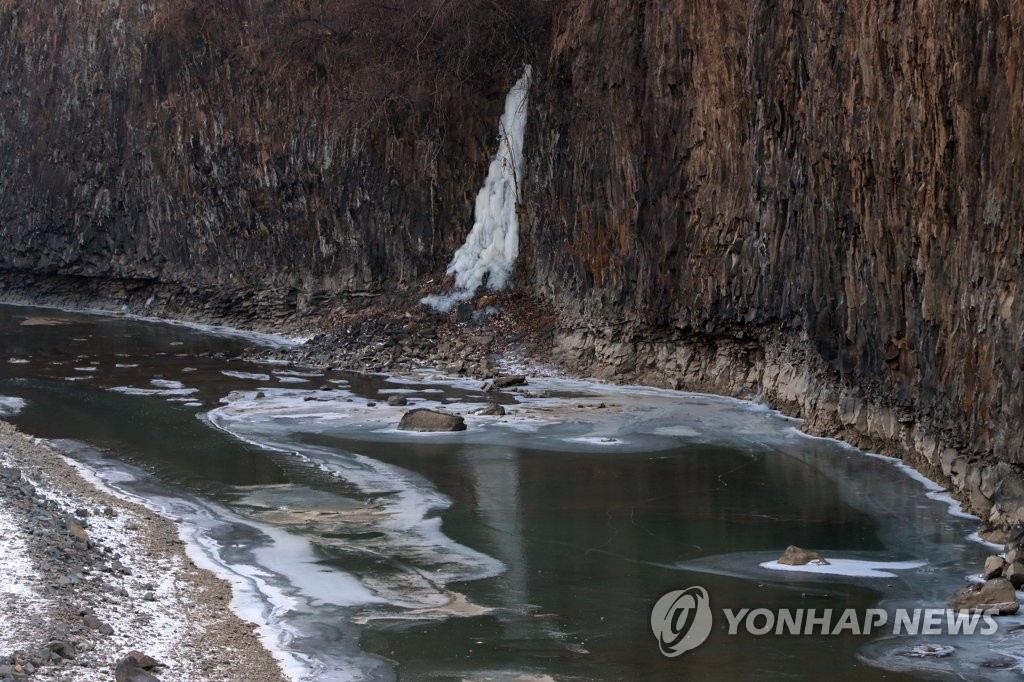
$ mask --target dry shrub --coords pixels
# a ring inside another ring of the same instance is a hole
[[[507,88],[528,61],[532,61],[548,27],[549,0],[396,0],[379,2],[352,0],[197,0],[172,3],[154,13],[149,55],[164,67],[190,63],[190,78],[203,80],[204,71],[197,63],[213,69],[226,64],[274,87],[299,88],[351,118],[409,111],[431,112],[436,101],[452,97],[467,88],[477,92]]]

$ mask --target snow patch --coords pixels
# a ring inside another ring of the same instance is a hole
[[[262,373],[254,373],[231,370],[222,370],[221,373],[226,376],[245,380],[268,381],[271,379],[270,375]]]
[[[159,388],[175,390],[185,388],[184,384],[178,381],[161,379],[152,379],[150,384]]]
[[[925,565],[926,561],[881,562],[847,559],[839,559],[827,558],[830,564],[809,564],[798,566],[781,564],[777,561],[770,561],[759,564],[763,568],[780,571],[788,571],[856,577],[879,578],[890,578],[897,577],[892,570],[906,570],[920,567]]]
[[[10,510],[0,506],[0,538],[3,538],[4,567],[0,577],[0,613],[4,614],[3,619],[4,627],[0,628],[0,650],[6,653],[19,649],[27,649],[32,643],[31,638],[32,622],[41,618],[43,611],[43,601],[36,591],[36,587],[41,581],[30,557],[26,535],[23,526]]]

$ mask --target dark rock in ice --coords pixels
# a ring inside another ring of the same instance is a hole
[[[496,388],[504,388],[526,384],[527,380],[526,376],[520,375],[512,375],[508,376],[503,376],[494,378],[493,383]]]
[[[414,409],[404,414],[400,421],[398,428],[402,430],[425,432],[466,431],[465,420],[461,416],[428,409]]]
[[[778,564],[800,566],[809,564],[822,565],[827,565],[830,563],[818,553],[791,545],[789,545],[778,560]]]

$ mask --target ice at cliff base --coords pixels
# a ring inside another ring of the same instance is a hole
[[[443,312],[450,310],[456,303],[470,299],[485,280],[491,290],[501,290],[506,286],[519,250],[519,227],[516,208],[519,201],[523,166],[523,144],[527,115],[528,95],[531,78],[531,66],[526,66],[523,74],[507,95],[500,123],[498,151],[491,160],[486,181],[476,197],[474,224],[465,242],[456,252],[446,272],[455,277],[454,288],[447,294],[424,297],[421,301]]]

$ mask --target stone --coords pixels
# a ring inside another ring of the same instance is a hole
[[[141,667],[138,660],[130,655],[126,655],[119,660],[115,669],[115,682],[160,682],[160,679],[149,673]]]
[[[493,384],[496,388],[504,388],[526,384],[527,382],[527,377],[523,375],[510,375],[508,376],[504,376],[496,377],[492,380]]]
[[[82,542],[88,546],[89,541],[89,537],[88,533],[80,524],[70,519],[67,523],[67,528],[69,535],[75,539]]]
[[[502,405],[496,403],[492,403],[476,411],[475,414],[481,416],[503,416],[507,413]]]
[[[108,636],[113,634],[113,630],[112,626],[108,623],[103,623],[98,627],[98,632],[102,635]]]
[[[404,406],[408,405],[408,400],[406,396],[402,395],[393,395],[388,397],[387,402],[388,406]]]
[[[147,670],[150,670],[160,665],[160,663],[150,656],[138,650],[131,650],[126,655],[135,659],[140,667]]]
[[[21,470],[16,467],[0,467],[0,479],[2,479],[13,482],[18,482],[21,478]]]
[[[455,316],[457,321],[461,323],[469,322],[472,318],[475,308],[470,302],[463,302],[458,305],[455,310]]]
[[[64,640],[50,640],[46,645],[46,648],[53,653],[62,658],[73,658],[75,654],[75,646]]]
[[[999,577],[978,585],[972,585],[958,590],[950,599],[948,603],[951,609],[960,612],[970,612],[991,610],[996,612],[1000,615],[1013,615],[1019,610],[1019,603],[1016,598],[1016,593],[1011,582],[1007,579]]]
[[[986,559],[982,573],[982,577],[986,580],[1001,576],[1006,565],[1006,563],[1002,557],[995,555],[991,555]]]
[[[1008,548],[1005,554],[1005,560],[1007,564],[1012,564],[1017,562],[1024,561],[1024,548],[1015,545]]]
[[[1014,588],[1018,590],[1024,587],[1024,563],[1020,562],[1014,562],[1007,565],[1006,566],[1003,572],[1003,577],[1010,581]]]
[[[800,566],[809,564],[822,565],[829,565],[829,562],[818,553],[791,545],[789,545],[778,560],[778,564]]]
[[[413,409],[403,415],[398,426],[399,430],[426,432],[450,432],[466,430],[465,420],[461,416],[435,410],[423,409]]]

